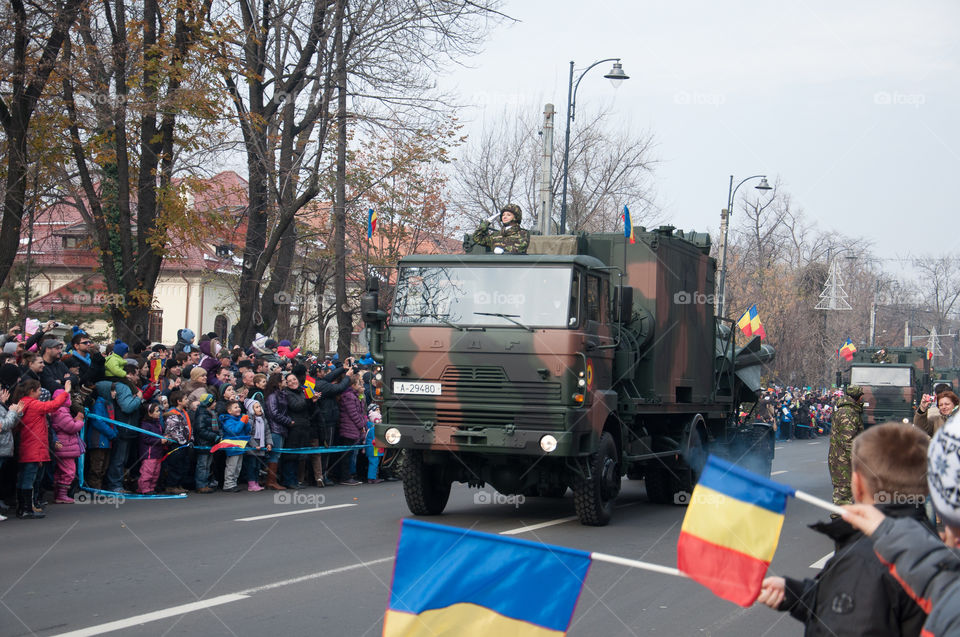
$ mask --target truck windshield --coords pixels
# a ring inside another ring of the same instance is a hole
[[[441,325],[453,323],[460,327],[485,326],[521,329],[520,325],[532,327],[566,327],[577,322],[575,310],[571,313],[571,282],[573,274],[571,267],[482,267],[462,265],[409,266],[400,268],[391,322],[395,325]],[[496,314],[509,315],[514,321],[505,320]]]
[[[882,386],[908,387],[911,385],[910,368],[906,367],[891,367],[887,366],[865,367],[851,367],[851,385]]]

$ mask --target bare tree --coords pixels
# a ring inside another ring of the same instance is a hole
[[[654,203],[652,176],[656,160],[652,157],[653,137],[649,133],[625,131],[614,125],[612,111],[604,110],[591,116],[581,113],[571,142],[569,175],[567,224],[570,231],[612,231],[617,227],[623,205],[630,206],[632,220],[637,225],[654,224],[659,216]],[[476,140],[469,141],[457,161],[454,203],[465,219],[465,225],[473,226],[508,202],[520,203],[524,210],[536,212],[538,208],[541,145],[539,113],[504,111],[503,115],[491,121]],[[563,146],[554,147],[553,166],[563,166]],[[552,190],[559,194],[563,175],[558,170],[553,177]],[[536,221],[535,214],[530,214],[530,225]]]
[[[26,3],[22,0],[11,0],[12,16],[8,16],[4,23],[12,22],[13,42],[3,48],[3,67],[0,83],[4,87],[0,99],[0,121],[5,135],[6,177],[3,198],[3,215],[0,224],[0,285],[4,284],[16,257],[24,213],[30,162],[29,149],[30,126],[39,101],[47,85],[63,46],[83,4],[83,0],[68,0],[56,3],[51,12],[50,7]]]

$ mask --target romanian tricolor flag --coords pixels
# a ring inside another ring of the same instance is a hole
[[[624,204],[624,210],[622,216],[624,227],[624,236],[629,239],[629,243],[635,243],[635,235],[628,207]]]
[[[149,379],[151,383],[158,383],[163,369],[163,361],[156,359],[149,361]]]
[[[432,636],[484,637],[491,635],[508,635],[522,637],[560,637],[567,632],[591,559],[588,552],[407,519],[402,524],[396,558],[390,600],[384,622],[383,637]]]
[[[315,380],[312,376],[306,375],[303,387],[304,394],[307,399],[311,399],[315,397]]]
[[[237,440],[225,439],[216,444],[211,447],[210,452],[211,454],[217,451],[230,448],[244,448],[248,445],[246,440]]]
[[[377,220],[377,214],[372,208],[368,210],[368,223],[367,234],[368,238],[371,238],[376,230]]]
[[[765,331],[759,318],[756,304],[754,304],[741,316],[737,323],[742,332],[749,338],[756,334],[762,339],[766,337]]]
[[[838,351],[838,355],[848,361],[852,361],[853,355],[857,350],[851,339],[848,338],[845,343]]]
[[[933,351],[928,349],[927,352],[927,360],[932,360],[933,358]]]
[[[777,546],[783,522],[787,497],[795,493],[791,487],[774,482],[711,455],[692,495],[682,526],[677,548],[679,570],[713,591],[717,596],[745,607],[750,606],[758,597],[763,579]]]

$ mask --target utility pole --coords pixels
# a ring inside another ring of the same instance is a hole
[[[544,120],[542,132],[542,146],[540,192],[538,217],[540,233],[545,236],[551,234],[552,209],[553,201],[552,178],[552,164],[555,108],[553,104],[547,103],[544,109]]]
[[[877,313],[880,284],[880,280],[877,278],[874,298],[871,310],[869,336],[869,346],[875,347]]]

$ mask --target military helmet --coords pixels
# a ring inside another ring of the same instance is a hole
[[[862,388],[858,385],[851,385],[847,387],[846,392],[847,395],[854,399],[859,399],[863,394]]]
[[[501,212],[511,212],[514,216],[516,223],[521,223],[522,219],[522,214],[521,209],[519,205],[512,203],[510,203],[505,205],[501,208]]]

